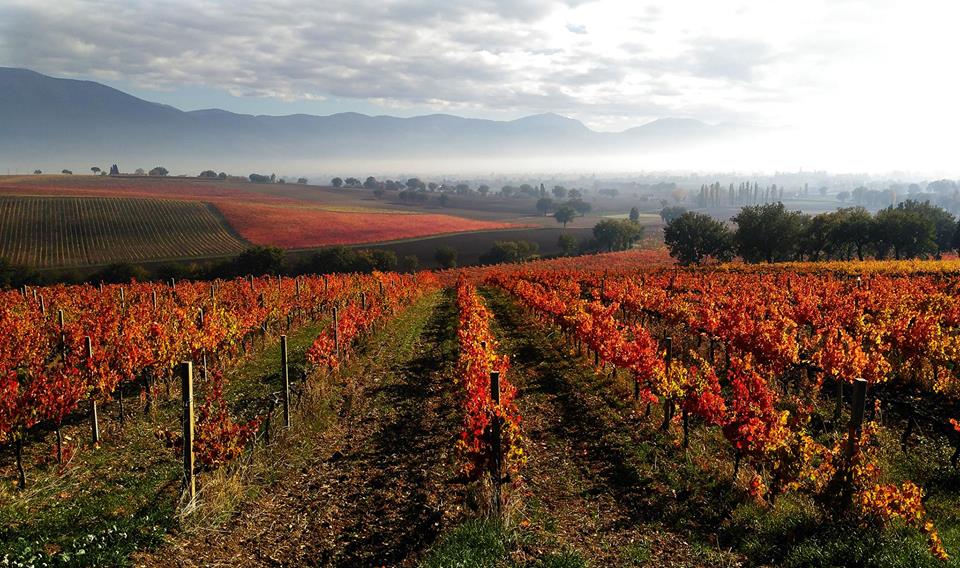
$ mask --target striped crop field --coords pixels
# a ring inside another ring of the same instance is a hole
[[[0,257],[18,265],[45,268],[203,257],[236,254],[248,245],[233,232],[211,205],[198,201],[89,197],[36,197],[0,196]]]

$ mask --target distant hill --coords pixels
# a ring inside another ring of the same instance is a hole
[[[619,133],[594,132],[578,121],[554,114],[541,114],[510,121],[481,120],[442,114],[404,118],[347,113],[328,115],[251,116],[214,109],[185,112],[166,105],[149,102],[95,82],[53,78],[26,69],[0,68],[0,168],[56,167],[60,164],[90,163],[103,166],[115,163],[145,167],[158,164],[186,168],[205,164],[219,168],[243,165],[247,169],[268,168],[281,160],[395,160],[433,158],[482,158],[551,157],[620,154],[704,143],[720,138],[728,130],[687,119],[664,119]]]

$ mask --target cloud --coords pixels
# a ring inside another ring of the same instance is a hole
[[[898,13],[893,3],[881,0],[867,18],[860,7],[847,3],[796,3],[744,2],[737,12],[709,0],[644,1],[640,0],[386,0],[365,2],[356,0],[278,0],[271,3],[216,0],[3,0],[0,4],[0,65],[25,67],[49,74],[124,82],[151,91],[193,86],[221,89],[238,96],[300,100],[341,99],[362,101],[387,108],[424,108],[475,115],[558,112],[604,128],[622,129],[665,116],[695,117],[708,122],[775,122],[789,115],[816,115],[822,103],[814,98],[837,92],[838,77],[867,74],[863,69],[882,68],[879,54],[895,35]]]

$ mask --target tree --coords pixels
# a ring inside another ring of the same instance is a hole
[[[836,196],[837,199],[842,203],[846,203],[851,197],[851,196],[850,192],[846,191],[840,191]]]
[[[959,222],[955,229],[954,239],[953,244],[953,248],[959,252],[960,252],[960,222]]]
[[[157,166],[149,171],[149,175],[152,176],[163,177],[168,175],[169,171],[165,167],[161,166]]]
[[[246,250],[236,257],[234,261],[235,270],[238,275],[242,275],[251,274],[255,275],[270,274],[281,274],[285,265],[285,254],[282,249],[275,247],[256,246]]]
[[[567,197],[568,192],[566,188],[558,185],[553,187],[552,192],[555,198],[561,200]]]
[[[343,184],[343,180],[339,177],[333,177],[331,181],[331,185],[336,188],[340,188]]]
[[[398,262],[398,270],[405,272],[411,273],[416,271],[419,267],[419,258],[415,255],[407,255],[400,258]]]
[[[943,208],[932,204],[928,201],[907,200],[897,205],[897,209],[914,212],[933,223],[935,231],[935,241],[938,249],[937,254],[938,256],[945,252],[952,251],[957,219]]]
[[[567,224],[575,219],[577,215],[577,213],[575,209],[569,205],[565,204],[557,208],[554,214],[554,218],[558,223],[562,223],[565,229]]]
[[[449,202],[449,197],[446,193],[442,193],[439,197],[438,202],[441,207],[445,207],[448,206]]]
[[[482,196],[486,197],[489,193],[490,189],[489,185],[485,184],[481,184],[478,188],[477,190]]]
[[[582,199],[583,195],[581,190],[575,189],[570,189],[567,193],[567,197],[572,200]]]
[[[834,228],[837,218],[834,213],[821,213],[806,220],[802,229],[798,245],[800,254],[812,261],[820,261],[822,255],[826,258],[832,258],[838,247],[833,238]]]
[[[560,235],[558,238],[557,244],[563,254],[568,256],[572,254],[577,250],[578,244],[578,239],[573,235],[564,233]]]
[[[42,174],[42,170],[38,169],[35,169],[33,172],[34,175],[38,175]]]
[[[635,223],[639,223],[640,214],[639,209],[635,206],[630,209],[629,215],[629,220]]]
[[[349,177],[344,179],[344,184],[349,187],[358,187],[362,184],[361,183],[359,179],[354,177]]]
[[[304,177],[301,177],[297,179],[297,184],[304,185],[305,185],[308,183],[308,179]]]
[[[271,177],[261,174],[251,173],[248,177],[252,183],[263,183],[261,184],[271,183]]]
[[[67,169],[63,169],[61,172],[61,174],[66,175],[72,175],[73,173],[71,170]]]
[[[141,176],[145,175],[145,170],[142,168],[137,168],[135,171],[135,175],[137,175]]]
[[[455,268],[457,265],[458,252],[455,248],[445,245],[444,245],[437,248],[434,255],[435,260],[440,264],[442,268]]]
[[[228,176],[226,173],[221,171],[217,176],[217,179],[220,180],[226,180]]]
[[[679,217],[683,214],[687,212],[686,208],[681,206],[664,206],[660,213],[661,218],[664,223],[668,223],[675,219]]]
[[[551,198],[543,197],[537,200],[536,207],[537,211],[545,217],[554,206],[554,202]]]
[[[217,173],[213,170],[205,170],[200,173],[198,177],[212,179],[217,177]]]
[[[630,248],[634,243],[642,238],[644,233],[643,227],[628,220],[622,220],[606,219],[596,224],[593,229],[593,234],[599,247],[608,251],[623,250]]]
[[[408,189],[413,190],[417,190],[426,189],[426,184],[418,178],[409,178],[405,184]]]
[[[363,182],[363,187],[367,189],[376,189],[379,185],[375,177],[370,176]]]
[[[850,261],[855,250],[859,260],[864,260],[867,246],[870,244],[873,232],[873,219],[867,210],[860,206],[840,209],[832,213],[833,221],[829,230],[829,238],[835,252],[839,252],[839,257]]]
[[[874,244],[877,248],[877,257],[884,258],[891,248],[897,260],[936,255],[939,249],[936,240],[936,226],[933,220],[926,217],[916,210],[890,206],[876,213],[873,226],[874,230],[873,237]]]
[[[120,172],[117,164],[113,164],[110,169],[109,171],[109,175],[113,176],[120,175]]]
[[[750,263],[765,262],[778,262],[795,259],[798,253],[800,237],[806,217],[798,211],[788,212],[781,202],[744,207],[732,220],[738,225],[734,237],[734,242],[736,250],[743,260]]]
[[[667,223],[664,229],[664,241],[672,257],[682,264],[700,264],[709,258],[722,262],[730,261],[733,257],[733,235],[726,225],[705,214],[692,212],[686,212]]]
[[[91,170],[94,175],[98,174],[101,170],[102,169],[97,166],[94,166],[89,169]]]
[[[514,263],[526,260],[533,256],[538,252],[539,246],[535,243],[520,240],[522,241],[495,241],[491,249],[486,253],[480,255],[479,260],[482,264]]]

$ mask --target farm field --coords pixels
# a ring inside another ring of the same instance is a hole
[[[577,566],[956,566],[960,547],[960,415],[958,261],[808,263],[677,268],[661,250],[634,251],[406,276],[392,275],[239,279],[229,282],[56,287],[4,292],[0,328],[21,348],[0,350],[4,382],[0,391],[0,521],[0,557],[58,565],[202,565]],[[180,490],[185,475],[178,438],[181,359],[196,363],[196,500]],[[284,429],[280,334],[288,337],[291,427]],[[101,440],[91,445],[90,396],[99,403]],[[85,335],[92,336],[92,357],[82,350]],[[212,378],[198,378],[204,360]],[[57,433],[66,441],[58,461]]]
[[[198,258],[236,254],[248,246],[223,220],[221,215],[209,205],[201,202],[146,199],[55,197],[13,197],[0,195],[0,257],[18,265],[42,268],[106,264],[114,262],[132,262],[194,257]]]
[[[156,178],[81,176],[0,176],[0,195],[9,199],[39,197],[71,197],[77,200],[92,197],[174,200],[204,204],[215,209],[240,241],[289,249],[308,249],[334,245],[367,244],[447,234],[519,228],[532,224],[521,219],[495,219],[470,218],[437,211],[423,211],[374,199],[369,191],[347,190],[290,184],[258,184],[199,180],[187,178]],[[139,248],[135,242],[120,242],[128,250],[138,250],[137,256],[111,255],[105,251],[79,256],[80,264],[94,264],[106,262],[105,258],[129,261],[203,257],[219,253],[195,254],[194,248],[186,247],[172,257]],[[62,224],[53,224],[53,216],[10,221],[17,223],[43,223],[36,227],[36,234],[54,240],[66,240],[71,238]],[[21,255],[25,260],[42,260],[45,264],[30,265],[36,267],[70,266],[78,259],[64,258],[61,265],[59,256],[42,253],[43,258],[37,259]],[[203,233],[193,234],[185,224],[179,228],[185,233],[174,238],[201,241],[207,238]],[[5,244],[31,250],[47,245],[43,242],[22,241]],[[114,217],[98,219],[103,229],[124,234],[123,219],[115,219],[120,225],[113,229],[104,223]],[[236,248],[221,248],[220,256],[234,254]],[[34,233],[22,233],[28,239]],[[27,210],[17,206],[13,211]]]

